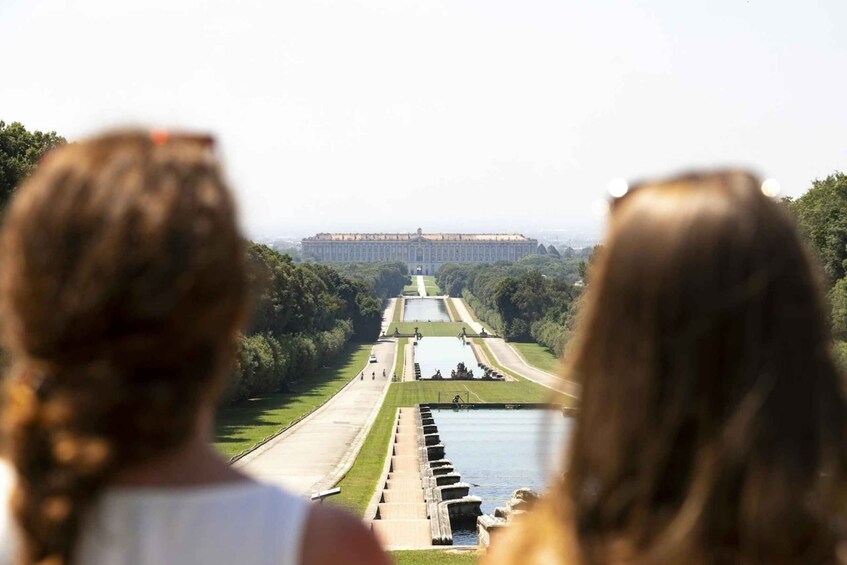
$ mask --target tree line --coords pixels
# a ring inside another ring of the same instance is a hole
[[[477,316],[510,341],[534,341],[546,347],[557,356],[561,354],[571,334],[576,304],[581,292],[575,284],[580,278],[581,265],[590,249],[565,258],[548,253],[531,255],[515,263],[475,264],[449,264],[442,266],[436,274],[436,283],[453,297],[463,297]]]
[[[222,398],[222,404],[230,404],[258,395],[286,389],[291,382],[310,376],[322,365],[342,352],[351,341],[370,342],[378,337],[383,313],[383,298],[399,294],[405,284],[410,283],[405,264],[395,262],[347,265],[340,270],[326,265],[310,263],[294,263],[291,257],[260,244],[250,243],[248,250],[248,263],[254,297],[254,309],[249,328],[239,340],[237,361],[232,379]]]
[[[42,155],[49,149],[66,143],[66,139],[55,132],[28,131],[19,121],[7,124],[0,119],[0,207],[4,206],[11,196],[14,190],[34,169]]]
[[[835,354],[846,368],[847,366],[847,174],[835,172],[822,180],[818,179],[814,180],[810,189],[797,199],[785,198],[783,201],[796,218],[799,227],[816,254],[822,267],[830,310],[830,317],[832,334],[835,340]]]

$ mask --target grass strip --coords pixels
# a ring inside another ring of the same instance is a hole
[[[423,282],[425,286],[439,287],[438,286],[434,275],[424,275],[423,278]]]
[[[394,416],[398,407],[409,407],[419,403],[439,401],[439,392],[454,393],[458,391],[467,390],[473,402],[515,403],[546,402],[549,398],[549,392],[543,386],[527,381],[521,382],[415,381],[391,384],[383,404],[354,464],[338,485],[341,489],[341,493],[329,501],[343,505],[359,515],[363,515],[376,488],[383,466],[394,421]]]
[[[291,391],[264,395],[221,409],[217,413],[215,446],[225,457],[231,457],[246,450],[290,425],[320,406],[340,390],[366,366],[373,347],[372,343],[355,343],[350,345],[329,365],[320,369],[312,376],[291,384]]]
[[[444,549],[433,549],[431,550],[415,550],[395,551],[390,553],[396,565],[474,565],[481,556],[481,552],[477,551],[464,551]]]
[[[401,381],[404,377],[405,351],[408,340],[407,338],[397,338],[397,347],[395,361],[394,373]]]
[[[510,342],[510,344],[521,356],[528,364],[542,370],[552,374],[559,374],[560,370],[560,363],[558,358],[545,347],[539,344],[532,342]]]
[[[451,317],[454,322],[461,322],[461,318],[453,302],[453,299],[449,297],[445,298],[449,313]]]
[[[487,332],[493,335],[498,335],[496,330],[492,328],[492,326],[479,318],[475,313],[471,306],[462,297],[457,300],[461,300],[468,312],[471,316],[473,320],[480,324],[485,328]]]
[[[398,297],[396,300],[395,306],[392,319],[393,322],[402,322],[405,306],[405,297]]]
[[[423,280],[426,291],[428,295],[432,295],[439,296],[443,294],[441,290],[435,281],[435,276],[424,276]]]
[[[460,322],[393,322],[391,323],[386,334],[391,335],[396,329],[403,334],[410,334],[414,333],[416,327],[423,336],[455,337],[462,333],[463,328],[469,333],[473,333],[473,329],[468,324]]]
[[[407,295],[418,296],[419,293],[417,284],[415,283],[409,285],[405,285],[402,292],[403,295]]]

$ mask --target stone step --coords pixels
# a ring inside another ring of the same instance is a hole
[[[391,470],[395,472],[400,471],[416,472],[419,473],[420,466],[417,458],[392,457]]]
[[[395,548],[405,547],[410,548],[430,547],[432,541],[430,523],[428,519],[414,519],[410,520],[376,520],[372,522],[372,529],[383,546]]]
[[[423,493],[420,488],[413,488],[407,489],[388,489],[383,492],[383,503],[424,503]]]
[[[427,519],[426,507],[426,503],[382,503],[378,504],[380,520]]]
[[[410,473],[420,477],[419,471],[419,467],[417,463],[399,462],[395,462],[392,466],[392,472],[397,472]]]
[[[386,482],[386,489],[394,489],[415,488],[421,490],[424,488],[420,479],[408,478],[403,478],[401,479],[388,479]]]
[[[388,473],[388,479],[420,479],[421,476],[417,469],[398,469]]]

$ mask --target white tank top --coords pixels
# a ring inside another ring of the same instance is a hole
[[[83,565],[155,565],[170,564],[225,565],[299,565],[302,540],[309,511],[309,502],[277,487],[265,484],[245,481],[221,486],[194,488],[111,488],[103,494],[79,541],[76,563]],[[9,467],[0,464],[0,495],[5,504],[0,514],[0,565],[13,565],[16,561],[17,532],[8,510],[8,497],[13,484]]]

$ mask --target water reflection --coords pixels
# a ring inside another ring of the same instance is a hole
[[[464,362],[466,366],[474,371],[474,375],[478,378],[482,376],[482,372],[477,366],[477,361],[471,346],[463,342],[459,337],[423,337],[415,347],[415,362],[420,364],[422,378],[427,379],[440,370],[444,378],[449,379],[451,370],[455,369],[459,362]]]
[[[451,321],[447,308],[443,299],[439,298],[424,298],[412,299],[406,298],[405,303],[403,317],[403,322],[447,322]]]
[[[445,458],[450,460],[464,482],[471,485],[470,495],[482,497],[482,513],[493,514],[496,506],[503,506],[517,488],[528,487],[542,493],[550,475],[562,472],[561,456],[570,437],[573,421],[556,410],[534,409],[475,409],[467,410],[433,409],[433,415],[441,440],[445,446]],[[477,538],[475,530],[453,530],[454,545],[476,545]]]

